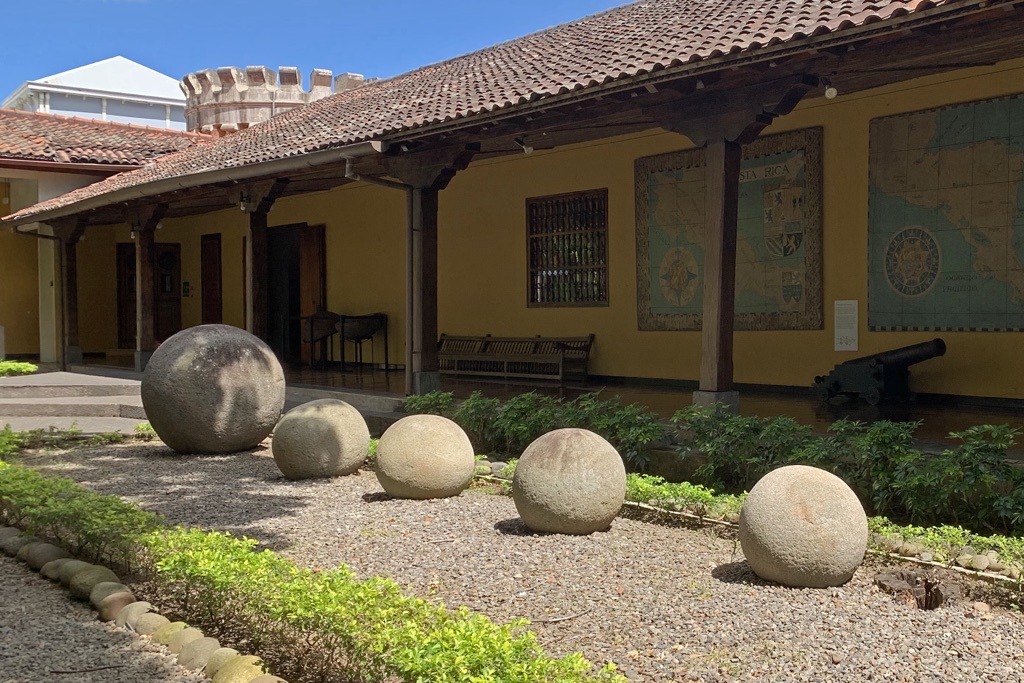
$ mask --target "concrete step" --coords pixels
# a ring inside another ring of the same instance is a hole
[[[54,372],[32,375],[0,378],[0,399],[64,398],[71,397],[102,397],[139,396],[141,383],[137,380],[96,376],[85,376],[74,373]]]
[[[402,398],[349,390],[320,389],[316,388],[289,386],[286,390],[286,410],[303,403],[321,399],[333,399],[345,401],[364,414],[369,412],[388,413],[399,411],[404,402]]]
[[[31,416],[29,417],[0,417],[0,430],[6,425],[10,425],[11,429],[16,432],[29,431],[40,429],[45,430],[52,428],[61,430],[78,429],[85,435],[90,435],[116,431],[126,435],[132,435],[137,425],[143,421],[135,418],[115,417],[49,417]]]
[[[9,417],[120,417],[144,420],[146,416],[139,395],[117,395],[113,396],[96,396],[37,398],[0,398],[0,418]]]

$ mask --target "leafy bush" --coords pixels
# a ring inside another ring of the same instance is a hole
[[[431,414],[445,416],[450,415],[454,400],[453,392],[435,391],[421,395],[412,395],[405,398],[403,407],[405,412],[411,414]]]
[[[8,423],[0,433],[0,461],[11,458],[22,448],[24,441],[21,433],[13,431]]]
[[[736,491],[748,490],[765,474],[782,465],[789,464],[794,453],[808,445],[814,437],[809,426],[800,424],[788,417],[759,418],[736,415],[719,404],[707,407],[693,405],[677,412],[671,420],[679,427],[679,454],[685,458],[695,451],[702,452],[707,461],[697,469],[697,475],[713,487]]]
[[[136,543],[139,537],[157,528],[161,524],[158,515],[143,511],[115,496],[102,495],[87,491],[70,479],[47,477],[27,468],[0,463],[0,518],[7,524],[21,527],[34,534],[62,541],[74,554],[130,567],[137,552]]]
[[[486,398],[478,390],[459,404],[452,417],[469,435],[477,451],[504,457],[517,457],[534,440],[553,429],[571,427],[588,429],[607,439],[620,453],[627,465],[642,470],[647,464],[650,444],[665,438],[665,428],[657,415],[638,405],[623,405],[618,397],[603,400],[595,393],[585,394],[572,401],[531,392],[513,397],[503,402],[495,398]],[[443,391],[421,397],[411,397],[406,400],[406,412],[432,412],[449,414],[451,394]]]
[[[148,442],[158,438],[155,430],[149,422],[141,422],[134,427],[133,434],[135,439]]]
[[[376,680],[519,683],[583,683],[587,681],[625,682],[609,664],[594,673],[591,664],[578,653],[557,659],[545,655],[523,620],[500,626],[462,607],[453,611],[404,594],[395,582],[381,578],[357,580],[347,567],[326,571],[303,569],[269,550],[256,551],[256,541],[198,529],[166,528],[157,517],[115,497],[89,492],[68,479],[50,478],[28,469],[0,462],[0,519],[65,544],[87,556],[140,567],[152,576],[163,596],[176,595],[184,618],[203,627],[242,636],[257,651],[266,648],[276,670],[287,675],[299,672],[307,679]]]
[[[680,454],[685,457],[696,451],[703,453],[707,462],[697,470],[698,476],[716,488],[732,491],[749,490],[763,474],[783,465],[807,464],[831,471],[848,483],[871,514],[893,516],[920,524],[960,523],[977,530],[1007,533],[1024,533],[1024,472],[1006,463],[1006,454],[1020,432],[1007,426],[979,426],[950,434],[963,443],[938,454],[926,454],[913,447],[913,436],[920,423],[876,422],[870,425],[847,420],[835,421],[826,437],[813,435],[809,428],[784,417],[762,418],[737,416],[718,406],[709,408],[691,406],[672,417],[679,429]]]
[[[25,375],[34,373],[38,371],[38,366],[31,363],[5,360],[0,359],[0,377],[4,377]]]

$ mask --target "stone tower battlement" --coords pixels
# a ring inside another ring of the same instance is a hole
[[[234,66],[203,70],[189,74],[182,79],[180,85],[186,97],[185,115],[187,130],[225,135],[266,121],[272,117],[335,93],[358,88],[369,81],[359,74],[343,73],[334,78],[331,70],[315,69],[311,72],[309,90],[303,89],[302,76],[296,67],[281,67],[276,71],[263,66],[250,66],[243,70]]]

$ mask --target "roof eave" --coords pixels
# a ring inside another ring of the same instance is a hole
[[[240,182],[279,175],[385,152],[388,144],[376,141],[367,141],[290,157],[225,169],[217,169],[164,179],[141,185],[115,190],[55,209],[2,219],[4,224],[14,226],[42,223],[117,204],[161,195],[167,193],[222,182]]]

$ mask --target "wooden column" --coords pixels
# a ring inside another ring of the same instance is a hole
[[[733,344],[738,201],[740,164],[742,152],[740,143],[719,140],[707,144],[705,211],[703,315],[702,328],[702,352],[699,390],[705,392],[728,392],[733,390]]]
[[[266,342],[268,331],[268,305],[269,300],[268,279],[268,217],[267,213],[257,211],[249,215],[249,295],[248,299],[250,311],[247,317],[249,331]]]
[[[249,265],[246,283],[248,290],[246,298],[248,309],[246,317],[248,331],[267,342],[269,309],[268,268],[268,239],[269,213],[276,201],[283,193],[289,181],[288,177],[261,181],[234,188],[229,192],[231,200],[239,205],[242,210],[249,214],[249,227],[247,260]]]
[[[737,411],[739,398],[734,389],[733,364],[733,342],[738,201],[742,145],[753,141],[776,118],[792,111],[806,93],[820,84],[816,76],[806,75],[796,78],[770,80],[741,88],[708,93],[644,110],[664,128],[685,135],[695,145],[706,147],[706,175],[702,339],[699,389],[694,395],[694,402],[700,404],[724,403]]]
[[[69,364],[81,364],[83,360],[83,352],[80,344],[79,331],[79,311],[77,253],[77,245],[84,233],[85,223],[78,219],[72,218],[51,224],[55,234],[60,240],[60,275],[62,340],[61,361],[62,368],[66,370]]]
[[[407,364],[411,369],[406,378],[406,389],[408,394],[423,394],[440,389],[438,350],[438,304],[437,291],[438,253],[437,249],[438,229],[438,190],[433,188],[413,188],[412,192],[412,216],[409,245],[412,277],[411,298],[411,321],[409,339],[407,346]]]
[[[167,204],[130,207],[125,210],[125,221],[130,227],[135,241],[136,285],[136,334],[135,367],[136,371],[143,371],[156,348],[155,330],[156,310],[156,263],[155,232],[167,209]]]
[[[461,146],[422,151],[384,160],[389,175],[402,181],[408,193],[407,279],[406,336],[406,393],[410,395],[424,394],[441,389],[438,350],[438,216],[439,194],[449,183],[458,171],[465,169],[479,150],[478,146]]]

